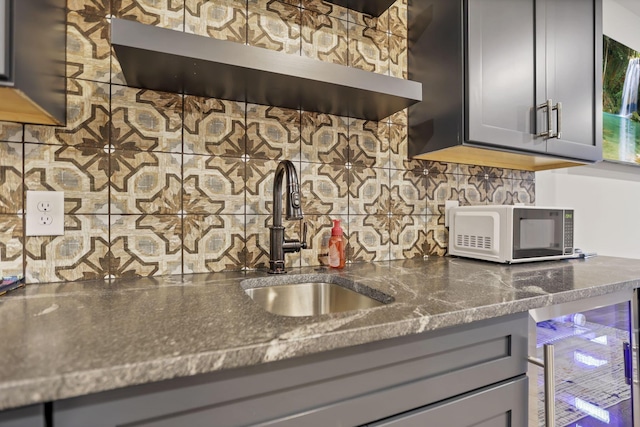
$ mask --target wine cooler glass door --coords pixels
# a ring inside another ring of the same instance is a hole
[[[553,366],[555,380],[554,385],[555,424],[546,424],[544,404],[538,404],[537,425],[541,426],[554,425],[558,427],[633,426],[632,384],[631,301],[627,301],[609,305],[580,311],[547,319],[536,323],[536,357],[542,360],[545,343],[553,346],[553,362],[548,364]],[[538,402],[544,401],[544,376],[541,368],[536,376],[529,381],[537,381]]]

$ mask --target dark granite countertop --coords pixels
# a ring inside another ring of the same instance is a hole
[[[355,281],[392,296],[395,300],[392,304],[366,310],[311,317],[284,317],[265,312],[244,293],[241,284],[243,279],[269,276],[262,272],[214,274],[31,285],[0,298],[0,322],[2,332],[0,355],[0,409],[65,398],[138,384],[257,364],[452,326],[541,307],[640,287],[640,260],[600,257],[581,260],[543,262],[509,266],[462,259],[436,257],[431,259],[354,265],[340,271],[321,271]],[[318,268],[292,269],[289,274],[318,274]]]

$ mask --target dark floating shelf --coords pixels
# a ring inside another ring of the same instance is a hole
[[[303,57],[148,25],[121,19],[111,19],[111,40],[128,85],[142,88],[283,107],[370,120],[380,120],[422,100],[422,87],[420,83]]]
[[[359,12],[363,12],[376,17],[380,16],[383,12],[387,10],[396,0],[327,0],[327,2],[348,8]]]

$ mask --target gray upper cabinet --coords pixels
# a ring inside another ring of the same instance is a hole
[[[4,121],[56,125],[64,124],[66,117],[66,0],[0,0],[0,121]]]
[[[487,144],[492,144],[513,149],[524,149],[537,152],[546,152],[546,139],[536,138],[535,121],[532,113],[535,102],[535,74],[534,3],[530,0],[520,0],[510,1],[507,6],[503,0],[472,0],[468,2],[467,55],[467,115],[468,128],[466,134],[466,140]]]
[[[10,22],[10,11],[9,7],[10,3],[6,0],[0,0],[0,80],[9,80],[9,71],[10,49],[9,42]]]
[[[533,170],[540,170],[601,161],[601,63],[602,57],[601,0],[430,0],[423,2],[409,2],[409,78],[423,83],[423,102],[409,108],[409,156],[424,159]]]
[[[536,75],[538,79],[537,101],[540,105],[550,100],[554,106],[561,105],[560,109],[554,110],[552,116],[552,128],[557,135],[547,140],[547,152],[555,155],[595,161],[602,159],[602,147],[601,143],[602,131],[602,5],[601,0],[538,0],[536,8],[538,58]],[[541,108],[538,117],[538,132],[545,131],[544,127],[546,123],[540,114],[545,115]]]

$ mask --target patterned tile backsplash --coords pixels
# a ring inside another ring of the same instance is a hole
[[[100,278],[196,273],[262,268],[268,266],[273,174],[279,160],[290,159],[296,164],[301,186],[310,249],[286,256],[288,266],[311,266],[326,263],[326,247],[333,219],[341,219],[348,243],[347,262],[381,261],[446,254],[447,239],[443,214],[444,200],[457,199],[463,204],[535,203],[534,173],[476,166],[409,160],[407,154],[407,113],[403,110],[378,123],[312,112],[127,87],[110,44],[110,20],[112,16],[229,41],[253,45],[403,78],[407,78],[407,0],[399,0],[377,19],[319,0],[69,0],[67,30],[67,126],[57,127],[0,123],[0,272],[5,275],[24,273],[29,283]],[[25,237],[23,208],[26,189],[65,191],[65,236]],[[302,222],[286,222],[288,239],[301,236]]]

